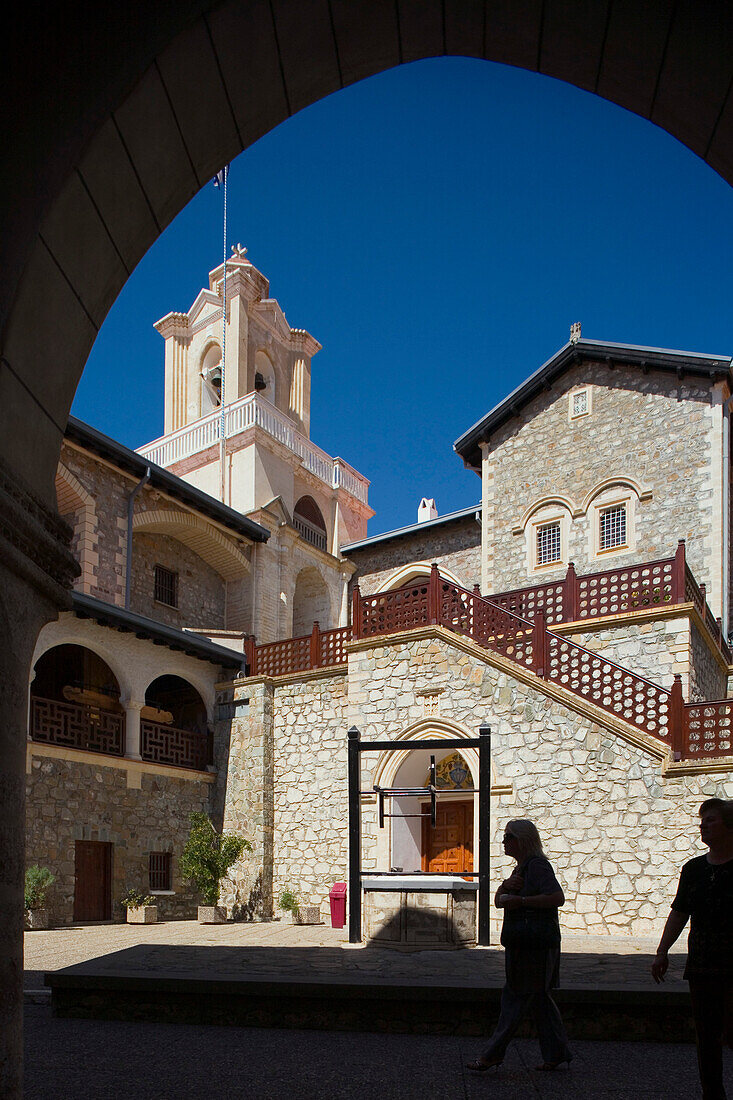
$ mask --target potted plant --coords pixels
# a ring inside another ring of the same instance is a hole
[[[234,834],[218,833],[207,814],[199,811],[190,815],[191,829],[179,862],[179,867],[182,877],[195,885],[202,897],[204,904],[198,907],[198,919],[200,923],[224,923],[226,919],[226,907],[218,905],[221,880],[226,877],[229,869],[242,855],[245,850],[251,850],[251,845],[247,840]]]
[[[32,930],[47,930],[50,926],[50,913],[45,907],[47,889],[55,881],[55,877],[48,868],[34,865],[26,868],[25,879],[25,904],[28,926]]]
[[[289,913],[292,923],[302,925],[321,924],[320,907],[316,905],[301,905],[298,895],[291,887],[287,886],[280,893],[279,906],[284,912]]]
[[[157,905],[153,896],[145,894],[131,887],[121,899],[121,904],[126,910],[127,923],[157,923],[158,915]]]

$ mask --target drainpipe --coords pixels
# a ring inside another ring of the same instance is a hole
[[[129,611],[131,588],[132,550],[132,538],[134,503],[138,493],[150,479],[151,475],[151,468],[148,466],[143,477],[140,481],[133,489],[128,499],[127,512],[127,540],[126,563],[125,596],[124,608]]]

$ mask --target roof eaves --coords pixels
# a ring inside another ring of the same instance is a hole
[[[80,592],[72,592],[72,604],[74,613],[80,618],[91,618],[100,624],[127,633],[134,633],[137,637],[144,638],[222,667],[241,669],[245,661],[243,653],[229,649],[200,636],[167,625]]]
[[[479,443],[504,422],[517,414],[520,408],[545,388],[572,363],[581,358],[595,358],[652,369],[675,372],[679,374],[690,373],[714,378],[730,376],[733,361],[730,356],[712,356],[701,353],[651,347],[581,339],[575,343],[567,343],[509,394],[455,441],[453,448],[464,460],[465,464],[476,469],[480,462]]]
[[[149,461],[117,441],[71,415],[67,422],[66,437],[106,459],[120,468],[140,478],[144,476],[146,469],[151,469],[150,484],[177,499],[182,503],[214,520],[223,526],[255,542],[266,542],[271,533],[264,527],[186,482],[169,471]]]
[[[406,537],[418,532],[437,527],[464,519],[481,513],[481,504],[459,510],[442,516],[376,535],[361,541],[345,545],[340,547],[340,553],[347,554],[380,543]]]

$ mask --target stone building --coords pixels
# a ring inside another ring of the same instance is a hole
[[[467,469],[467,497],[481,478],[481,503],[440,515],[424,500],[416,524],[367,538],[368,481],[339,458],[327,456],[309,437],[311,360],[320,346],[307,332],[290,328],[264,277],[238,249],[227,264],[225,342],[222,338],[223,267],[216,269],[188,313],[171,313],[156,325],[166,343],[165,435],[135,453],[71,419],[56,482],[59,508],[72,528],[80,569],[72,611],[42,631],[34,661],[29,732],[29,862],[47,863],[57,876],[53,904],[56,920],[83,919],[90,874],[108,916],[126,885],[157,889],[165,915],[192,915],[194,900],[175,870],[191,809],[202,808],[253,843],[224,889],[232,916],[269,920],[286,885],[310,903],[324,904],[331,884],[348,876],[347,729],[395,747],[363,753],[361,761],[362,870],[441,873],[463,882],[487,845],[497,875],[503,870],[499,839],[507,816],[535,817],[567,891],[564,927],[595,932],[650,932],[663,918],[680,862],[695,852],[695,806],[711,793],[733,796],[729,673],[731,359],[573,339],[454,444]],[[395,794],[381,828],[375,787],[403,791],[427,787],[431,754],[421,740],[474,738],[482,722],[492,727],[491,829],[478,836],[476,749],[436,751],[436,827],[426,823],[428,795]],[[384,894],[385,929],[396,917]]]

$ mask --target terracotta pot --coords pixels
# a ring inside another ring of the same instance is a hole
[[[157,923],[158,917],[158,912],[157,905],[146,905],[127,909],[127,923],[144,924],[148,924]]]

